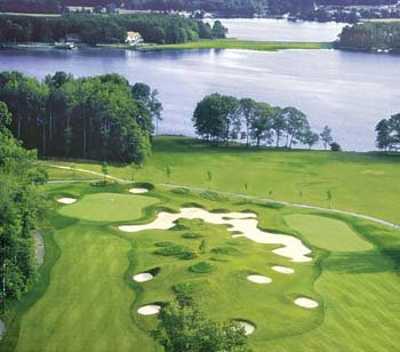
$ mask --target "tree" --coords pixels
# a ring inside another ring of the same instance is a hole
[[[272,128],[273,122],[272,117],[274,113],[273,108],[269,105],[265,103],[257,103],[255,113],[250,123],[250,134],[252,138],[256,140],[256,145],[258,148],[263,140],[268,144],[272,141]]]
[[[169,182],[172,172],[172,171],[169,165],[167,165],[166,170],[166,175],[168,179]]]
[[[331,204],[333,197],[333,195],[330,189],[329,191],[328,189],[327,194],[327,199],[329,203],[329,207],[331,208]]]
[[[310,129],[307,129],[302,139],[304,143],[304,144],[308,145],[309,149],[311,149],[319,140],[319,134],[314,132]]]
[[[196,305],[173,301],[161,310],[158,325],[156,329],[152,331],[152,335],[163,347],[166,352],[180,352],[184,351],[197,352],[244,352],[249,351],[247,344],[247,338],[243,329],[234,322],[218,323],[210,320],[206,318]]]
[[[197,134],[208,140],[217,142],[222,141],[228,141],[232,133],[237,133],[240,128],[239,101],[234,97],[219,95],[221,94],[215,93],[205,97],[198,103],[194,112],[192,120]]]
[[[239,112],[241,116],[244,121],[246,137],[246,145],[249,146],[250,129],[251,121],[253,120],[256,113],[257,107],[257,102],[250,98],[244,98],[239,101]]]
[[[8,128],[11,122],[10,115],[6,105],[0,101],[0,225],[0,302],[4,303],[6,299],[18,299],[31,288],[36,272],[35,261],[33,255],[32,231],[36,228],[46,212],[46,203],[42,194],[35,185],[45,183],[48,175],[37,163],[37,155],[35,151],[27,151],[21,147],[21,143],[15,140]]]
[[[217,20],[216,20],[213,25],[211,33],[213,38],[224,38],[226,37],[227,29],[222,25],[221,21]]]
[[[342,151],[341,150],[341,146],[336,142],[334,142],[330,144],[331,151],[336,152]]]
[[[276,138],[276,147],[280,147],[280,141],[281,137],[286,130],[287,128],[287,123],[286,114],[284,110],[276,106],[275,111],[273,118],[272,129],[274,130]]]
[[[293,144],[295,144],[299,142],[307,129],[309,129],[309,124],[305,114],[299,110],[293,107],[287,107],[283,109],[281,113],[284,117],[287,122],[286,130],[287,134],[287,138],[286,145],[287,148],[291,148]]]
[[[328,126],[325,126],[323,130],[320,134],[320,137],[323,143],[325,149],[327,149],[329,145],[333,142],[332,131]]]
[[[145,109],[150,113],[150,118],[153,125],[148,127],[148,129],[153,130],[155,124],[156,127],[156,134],[158,129],[158,122],[162,120],[161,117],[161,113],[163,109],[162,105],[158,98],[158,94],[159,94],[157,90],[151,90],[150,86],[144,83],[136,83],[132,88],[132,94],[134,98],[142,104],[143,104]]]
[[[200,254],[205,254],[207,250],[207,242],[206,240],[202,240],[199,246],[199,250]]]
[[[389,120],[385,119],[381,119],[378,123],[375,128],[376,133],[377,131],[376,144],[379,149],[387,150],[390,149],[391,144],[392,140],[391,135],[391,129],[390,125]]]
[[[210,183],[212,180],[212,173],[209,169],[207,172],[207,178]]]

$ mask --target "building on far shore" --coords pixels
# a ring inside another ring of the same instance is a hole
[[[90,6],[66,6],[66,8],[69,12],[73,13],[78,12],[86,12],[93,13],[95,8]]]
[[[125,41],[128,45],[133,46],[134,46],[144,41],[140,33],[136,32],[129,31],[128,33],[127,31],[127,36]]]

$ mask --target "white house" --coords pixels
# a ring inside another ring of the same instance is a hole
[[[129,31],[128,33],[127,31],[127,36],[125,41],[128,45],[133,46],[138,44],[144,41],[140,33],[136,32]]]

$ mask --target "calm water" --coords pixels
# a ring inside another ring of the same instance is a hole
[[[332,127],[337,140],[348,150],[368,150],[374,148],[374,127],[378,119],[400,111],[400,57],[386,55],[343,52],[332,50],[293,50],[270,53],[266,52],[209,50],[154,52],[143,53],[119,50],[88,49],[72,51],[42,50],[38,51],[12,50],[0,50],[0,70],[18,70],[42,79],[47,74],[62,70],[81,76],[117,72],[128,78],[131,82],[142,81],[159,90],[164,107],[163,121],[158,132],[192,135],[193,131],[191,121],[192,113],[196,104],[204,95],[216,92],[242,97],[247,96],[281,106],[292,105],[298,107],[308,115],[313,127],[319,130],[327,123]]]
[[[336,40],[338,35],[346,24],[331,22],[327,23],[307,22],[288,22],[287,20],[269,19],[219,19],[229,31],[227,36],[239,39],[248,40],[273,41],[295,41],[318,42],[328,42]],[[212,23],[213,20],[208,21]]]

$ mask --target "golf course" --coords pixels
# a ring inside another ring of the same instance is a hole
[[[190,297],[211,320],[238,322],[244,329],[253,352],[395,351],[400,343],[400,268],[399,155],[371,153],[336,153],[324,151],[248,149],[244,146],[212,146],[184,137],[155,137],[152,156],[141,168],[111,163],[106,171],[97,162],[50,160],[40,162],[49,173],[49,182],[41,187],[52,207],[41,231],[45,248],[44,261],[39,270],[40,274],[32,290],[13,306],[3,318],[7,330],[0,342],[0,350],[5,352],[102,351],[135,351],[163,351],[150,332],[156,327],[160,311],[178,295]]]

